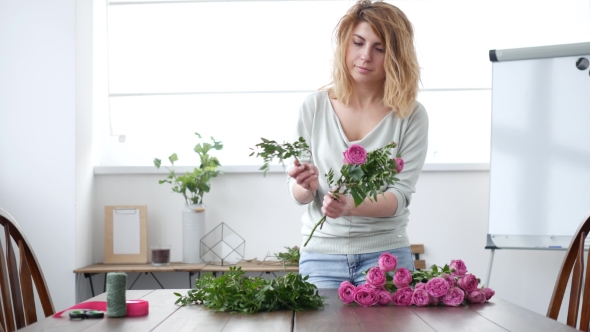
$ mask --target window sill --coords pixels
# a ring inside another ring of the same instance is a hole
[[[104,175],[127,174],[131,175],[150,174],[167,174],[170,172],[164,167],[158,169],[153,166],[94,166],[94,175]],[[453,172],[476,171],[489,171],[489,163],[428,163],[424,165],[423,172],[444,172],[449,171]],[[260,165],[235,165],[233,166],[223,166],[222,170],[227,173],[263,173],[259,169]],[[178,166],[174,168],[178,174],[193,171],[194,166]],[[271,165],[268,173],[286,173],[281,165]]]

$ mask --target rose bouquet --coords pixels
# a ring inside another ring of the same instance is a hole
[[[384,184],[392,184],[400,180],[395,176],[401,172],[404,166],[404,161],[399,154],[392,157],[392,149],[398,145],[392,141],[384,147],[368,152],[360,144],[353,144],[343,152],[343,165],[340,170],[340,175],[336,180],[332,168],[325,175],[333,196],[336,200],[342,195],[351,195],[354,200],[355,206],[359,206],[365,199],[376,200],[379,194],[384,194],[381,188]],[[262,138],[263,142],[256,145],[257,149],[249,155],[263,156],[264,163],[260,170],[268,171],[268,162],[277,157],[281,162],[290,157],[295,157],[310,153],[310,149],[302,137],[293,144],[287,143],[281,144]],[[326,219],[325,214],[314,226],[308,238],[304,244],[305,247],[319,225],[321,229]]]
[[[348,304],[355,303],[364,307],[379,305],[386,306],[392,303],[397,306],[408,306],[412,305],[421,306],[438,305],[457,306],[463,303],[483,303],[489,300],[495,293],[492,289],[478,286],[480,281],[476,276],[467,273],[466,264],[461,260],[455,260],[441,268],[435,265],[429,270],[424,270],[411,272],[405,268],[397,268],[397,258],[389,253],[384,253],[379,257],[378,266],[370,268],[366,273],[366,284],[355,286],[347,281],[343,282],[338,289],[339,297],[343,303]]]

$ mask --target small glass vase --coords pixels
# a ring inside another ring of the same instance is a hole
[[[170,260],[170,250],[171,246],[169,245],[153,245],[149,248],[151,248],[151,257],[152,265],[155,266],[165,266],[169,264]]]
[[[204,204],[187,204],[182,212],[183,217],[182,220],[182,240],[183,256],[182,263],[204,263],[200,256],[200,241],[202,237],[206,235],[205,231],[206,211],[205,213],[206,208]]]

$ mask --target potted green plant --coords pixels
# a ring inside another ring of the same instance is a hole
[[[206,207],[203,203],[203,195],[211,190],[210,180],[223,173],[220,168],[221,164],[217,158],[208,154],[213,150],[221,150],[223,146],[222,142],[217,141],[211,136],[211,143],[206,142],[202,142],[195,145],[194,150],[199,156],[201,162],[199,167],[195,167],[192,172],[186,172],[181,175],[176,174],[174,167],[174,163],[179,159],[175,152],[168,158],[171,164],[171,168],[166,167],[169,171],[167,178],[163,180],[158,180],[160,184],[167,183],[172,185],[173,192],[182,194],[185,200],[185,207],[182,214],[183,244],[183,263],[202,263],[200,256],[200,240],[205,234],[205,213]],[[153,162],[158,170],[161,166],[161,159],[155,158]],[[198,138],[203,139],[199,133],[195,133]]]
[[[173,185],[172,190],[183,195],[187,204],[202,204],[204,193],[209,192],[211,187],[210,182],[211,178],[216,177],[223,172],[218,168],[221,166],[219,161],[216,157],[208,155],[211,150],[222,150],[223,146],[222,142],[217,141],[211,136],[211,143],[199,143],[194,147],[194,151],[199,155],[201,163],[199,167],[194,169],[192,173],[187,172],[183,175],[177,175],[174,169],[174,163],[179,159],[175,152],[168,158],[173,168],[167,168],[170,172],[167,178],[159,181],[160,184],[167,183]],[[161,164],[161,160],[155,157],[154,164],[159,170]],[[202,138],[199,133],[194,133],[200,138]]]

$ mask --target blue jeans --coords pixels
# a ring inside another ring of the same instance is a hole
[[[379,252],[363,254],[323,254],[302,252],[300,258],[299,269],[299,273],[304,276],[309,276],[308,282],[314,284],[319,288],[330,288],[337,289],[343,281],[348,281],[355,285],[364,284],[366,275],[362,273],[371,267],[378,266],[378,259],[383,252]],[[414,271],[414,262],[410,247],[403,247],[387,251],[397,257],[398,267],[404,267],[411,271]]]

